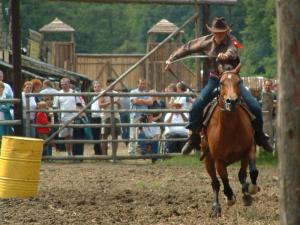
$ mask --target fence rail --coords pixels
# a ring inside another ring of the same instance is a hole
[[[93,123],[83,124],[77,124],[71,123],[66,126],[68,128],[78,128],[82,129],[87,127],[92,128],[103,128],[107,127],[113,129],[135,127],[149,127],[184,126],[188,123],[168,123],[164,122],[150,123],[144,123],[137,121],[134,123],[121,123],[97,124]],[[94,140],[78,139],[58,140],[57,138],[51,141],[51,143],[64,144],[75,144],[82,143],[87,144],[110,143],[112,144],[112,148],[116,148],[114,143],[125,142],[134,142],[152,140],[150,139],[120,139],[116,134],[112,134],[111,139],[103,140],[104,139]],[[166,98],[167,97],[196,97],[195,93],[173,93],[175,92],[167,93],[138,93],[134,94],[128,93],[114,93],[108,92],[103,95],[103,97],[107,96],[111,98],[112,103],[115,101],[115,98],[126,97],[148,96],[150,97],[157,96]],[[116,118],[116,114],[126,112],[130,114],[135,112],[142,113],[166,113],[175,112],[186,113],[190,111],[186,109],[179,110],[171,109],[135,109],[115,109],[113,103],[110,110],[101,110],[102,113],[111,113],[111,118]],[[28,103],[30,97],[36,97],[41,98],[47,96],[51,96],[55,98],[59,96],[81,96],[90,97],[97,96],[97,93],[89,92],[82,93],[68,93],[46,94],[41,94],[35,93],[25,94],[26,100]],[[63,112],[75,113],[79,111],[75,110],[61,110],[57,108],[50,110],[30,109],[29,104],[27,104],[27,108],[25,109],[26,117],[29,118],[31,113],[43,112],[50,113],[55,113],[59,114]],[[57,123],[45,125],[39,125],[33,122],[30,119],[26,121],[29,125],[26,132],[27,136],[30,133],[28,129],[32,128],[41,127],[59,128],[65,124]],[[84,156],[82,157],[74,157],[77,159],[113,159],[121,159],[125,157],[118,155],[117,149],[112,149],[112,156],[101,157],[95,156],[97,158]],[[155,140],[161,143],[165,143],[167,141],[185,141],[187,138],[174,138],[166,139],[162,134],[160,138]],[[152,156],[148,154],[144,156],[138,157],[127,156],[126,159],[141,158],[152,158]],[[43,159],[55,159],[59,160],[64,159],[70,159],[67,157],[43,157]],[[162,155],[170,154],[161,149],[160,152],[164,154],[155,154],[155,157],[162,158]],[[98,111],[88,109],[85,111],[89,113]]]

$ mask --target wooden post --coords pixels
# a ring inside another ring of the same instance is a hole
[[[201,80],[201,60],[200,58],[196,58],[196,63],[195,67],[196,73],[196,87],[195,87],[198,92],[202,89]],[[199,17],[195,20],[195,38],[199,38],[201,36],[200,27],[201,29],[200,23],[201,25],[201,8],[199,4],[195,6],[195,11],[199,13]]]
[[[12,44],[12,52],[13,76],[13,87],[15,98],[23,99],[21,95],[23,80],[21,72],[21,47],[20,26],[20,1],[18,0],[12,0],[11,3],[11,16]],[[22,102],[20,106],[14,108],[14,115],[16,120],[22,120]],[[21,134],[22,136],[22,127],[20,126],[16,126],[15,129],[15,134],[20,136]]]
[[[299,0],[277,0],[277,17],[278,33],[277,37],[278,43],[278,62],[279,84],[279,103],[277,127],[278,133],[278,145],[279,157],[280,179],[280,224],[285,225],[300,225],[300,215],[299,211],[300,207],[300,124],[300,72],[300,47],[300,31],[299,27],[300,21],[299,13],[300,9],[300,4]]]
[[[209,6],[208,4],[204,4],[202,9],[203,15],[203,19],[202,23],[201,30],[202,35],[206,35],[208,32],[206,26],[206,24],[209,24]],[[202,78],[202,86],[203,88],[206,84],[208,80],[209,75],[208,72],[208,66],[205,60],[202,67],[203,71]]]

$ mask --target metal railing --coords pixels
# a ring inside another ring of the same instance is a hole
[[[115,98],[126,97],[130,97],[147,96],[152,97],[156,96],[165,98],[168,97],[196,97],[196,93],[174,93],[176,92],[168,93],[148,93],[150,92],[130,94],[132,93],[116,93],[108,92],[103,96],[110,97],[111,107],[109,110],[101,110],[100,112],[107,113],[111,113],[111,124],[95,124],[91,123],[85,124],[75,124],[71,123],[66,126],[68,128],[80,128],[82,129],[87,127],[92,128],[98,128],[111,127],[111,139],[107,140],[88,140],[84,139],[78,140],[73,139],[65,140],[60,140],[54,139],[51,143],[64,144],[68,143],[77,144],[77,143],[94,144],[105,142],[110,142],[112,146],[112,156],[95,156],[91,157],[81,156],[75,157],[79,159],[95,159],[112,160],[114,161],[122,159],[155,158],[164,158],[172,156],[173,154],[166,153],[161,150],[159,154],[152,155],[150,154],[139,156],[122,156],[117,154],[117,149],[116,142],[129,142],[146,141],[149,139],[120,139],[116,133],[117,128],[130,127],[151,127],[156,126],[160,127],[171,126],[184,126],[188,123],[167,123],[163,122],[151,123],[142,123],[138,121],[135,123],[115,123],[116,113],[125,112],[132,113],[136,112],[143,113],[157,113],[180,112],[186,113],[189,111],[185,109],[180,110],[168,109],[115,109]],[[30,127],[42,127],[59,128],[65,124],[57,123],[46,125],[37,125],[36,123],[32,123],[30,119],[30,113],[36,112],[56,113],[58,114],[64,112],[76,113],[79,110],[61,110],[57,108],[50,110],[45,110],[35,109],[31,110],[29,104],[26,104],[27,107],[25,112],[27,119],[26,121],[28,124],[26,133],[28,136]],[[60,96],[73,96],[90,97],[97,96],[99,93],[91,92],[84,92],[82,93],[67,93],[45,94],[31,93],[25,95],[27,103],[29,103],[29,98],[33,96],[41,98],[46,96],[50,96],[54,98]],[[155,140],[163,143],[167,141],[185,141],[187,138],[177,138],[167,139],[162,136],[160,138]],[[45,159],[70,159],[70,157],[42,157]],[[99,112],[94,110],[86,109],[85,112],[88,113]]]
[[[22,123],[22,121],[20,120],[16,120],[15,121],[14,116],[12,112],[12,118],[14,119],[10,120],[2,120],[0,121],[0,125],[5,125],[12,126],[21,125]],[[11,106],[11,109],[13,113],[14,107],[12,107],[16,104],[20,104],[20,99],[13,98],[11,99],[0,99],[0,105],[3,104],[11,104],[12,108]]]

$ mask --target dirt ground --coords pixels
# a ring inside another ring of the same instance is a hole
[[[259,183],[261,190],[254,198],[253,205],[249,207],[243,206],[240,186],[237,178],[238,168],[229,167],[230,181],[237,198],[236,204],[230,207],[227,206],[221,192],[222,217],[215,219],[210,218],[212,194],[209,178],[202,165],[198,168],[187,166],[168,166],[160,161],[153,165],[150,160],[135,160],[118,162],[114,164],[110,162],[92,162],[74,163],[68,162],[42,163],[38,197],[30,199],[0,199],[0,224],[81,224],[101,224],[108,225],[113,224],[142,225],[159,224],[163,225],[174,224],[190,225],[194,224],[259,225],[279,224],[279,208],[277,170],[273,168],[260,168]]]

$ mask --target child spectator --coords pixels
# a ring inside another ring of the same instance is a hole
[[[45,140],[48,138],[51,131],[51,128],[47,127],[41,127],[37,126],[36,131],[38,137],[44,140]],[[48,117],[46,112],[37,112],[36,117],[36,124],[39,125],[48,125],[49,123]],[[44,144],[43,155],[44,156],[51,156],[52,154],[51,146],[45,145]],[[47,108],[47,103],[44,101],[40,101],[37,105],[38,109],[41,110],[46,110]]]
[[[145,127],[141,127],[137,128],[137,135],[138,139],[149,139],[147,140],[142,140],[138,141],[138,144],[140,148],[141,152],[141,154],[157,154],[158,152],[158,145],[159,141],[158,140],[160,136],[161,132],[160,128],[157,126],[149,126]],[[145,121],[141,121],[143,122],[153,124],[157,123],[153,121],[153,114],[151,113],[147,113],[146,116]],[[152,159],[153,164],[156,160],[157,159]]]

